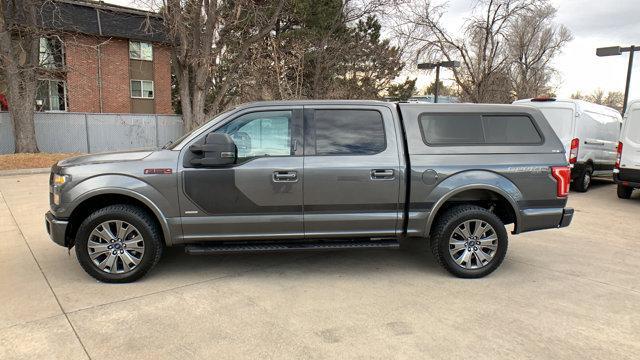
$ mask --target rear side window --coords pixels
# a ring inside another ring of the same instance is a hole
[[[541,138],[531,119],[527,116],[515,115],[507,116],[482,116],[485,138],[487,144],[537,144],[541,142]]]
[[[383,121],[381,114],[373,110],[315,110],[316,155],[369,155],[378,153],[382,151],[386,148],[386,144]]]
[[[453,114],[439,115],[421,115],[420,120],[423,138],[427,144],[481,144],[485,142],[480,115],[458,114]]]
[[[525,115],[493,115],[471,114],[422,114],[419,119],[421,129],[424,142],[428,145],[515,145],[540,144],[542,139],[531,118]]]

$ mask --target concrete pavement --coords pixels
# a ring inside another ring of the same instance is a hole
[[[568,228],[510,236],[510,250],[502,267],[485,279],[463,280],[448,276],[425,252],[378,250],[310,253],[254,254],[196,257],[185,255],[180,249],[169,249],[157,268],[137,283],[120,285],[98,283],[82,271],[73,254],[49,241],[42,220],[48,206],[47,174],[0,177],[0,327],[0,359],[27,358],[90,359],[253,358],[482,358],[637,358],[640,348],[637,338],[640,325],[640,281],[638,276],[637,229],[640,218],[640,197],[637,192],[632,200],[618,200],[611,182],[599,182],[586,194],[571,193],[569,204],[577,209],[574,223]]]

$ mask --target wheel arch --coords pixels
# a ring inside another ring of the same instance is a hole
[[[424,230],[424,236],[428,238],[436,218],[445,210],[452,205],[466,203],[477,203],[486,207],[493,200],[499,201],[497,210],[505,212],[501,214],[496,213],[505,224],[511,223],[515,224],[513,233],[519,233],[521,225],[521,216],[517,201],[522,200],[522,194],[515,184],[503,176],[496,173],[484,171],[473,171],[477,174],[461,173],[456,175],[464,174],[467,176],[453,176],[444,180],[431,194],[438,197],[434,202],[427,218]],[[478,182],[468,183],[467,178],[479,179]]]
[[[76,234],[79,226],[86,217],[92,212],[96,210],[110,205],[121,204],[128,204],[136,206],[144,210],[153,218],[160,229],[164,243],[168,246],[172,245],[171,231],[167,219],[159,208],[149,199],[143,195],[131,190],[120,188],[104,188],[93,191],[84,194],[75,201],[76,204],[71,211],[69,218],[69,225],[67,228],[65,236],[70,248],[74,245]]]

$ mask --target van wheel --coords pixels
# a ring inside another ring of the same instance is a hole
[[[593,170],[592,165],[586,165],[583,171],[579,175],[579,176],[574,179],[573,186],[575,191],[582,192],[587,192],[590,186],[592,178]]]
[[[126,205],[111,205],[95,211],[86,218],[80,225],[76,236],[75,249],[78,260],[83,269],[90,275],[99,281],[111,283],[123,283],[135,281],[143,276],[156,265],[162,255],[164,243],[161,237],[161,233],[153,218],[146,212],[136,206]]]
[[[621,184],[618,184],[617,187],[617,196],[622,199],[628,199],[631,197],[633,190],[633,188],[631,187],[625,186]]]
[[[495,270],[503,262],[508,246],[508,236],[504,225],[496,215],[484,208],[472,205],[465,205],[451,208],[436,220],[431,236],[430,245],[431,250],[437,262],[453,275],[463,278],[478,278],[486,276]]]

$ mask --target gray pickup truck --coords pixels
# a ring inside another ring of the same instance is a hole
[[[251,251],[316,250],[359,248],[397,248],[401,242],[422,242],[429,247],[438,263],[458,277],[475,278],[489,274],[503,262],[508,246],[507,224],[513,224],[513,233],[569,226],[574,210],[566,207],[570,174],[563,146],[540,111],[528,106],[504,105],[386,103],[374,101],[293,101],[253,103],[234,108],[159,150],[86,155],[67,159],[53,166],[50,181],[50,210],[46,215],[46,228],[55,243],[70,248],[74,246],[78,260],[88,274],[104,282],[130,282],[142,277],[160,260],[164,247],[181,245],[189,255]]]

